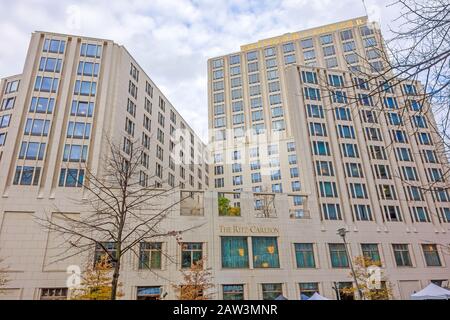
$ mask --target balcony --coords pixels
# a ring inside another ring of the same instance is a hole
[[[275,218],[277,217],[277,213],[275,205],[275,194],[265,193],[255,193],[254,196],[254,203],[255,217],[260,218]]]
[[[180,198],[180,215],[185,216],[204,216],[204,192],[200,191],[181,191]]]
[[[228,192],[226,193],[219,193],[218,196],[218,206],[219,216],[226,216],[237,217],[241,216],[240,199],[240,193],[236,192]]]
[[[301,195],[288,195],[289,211],[289,215],[291,219],[309,219],[311,218],[309,210],[307,208],[307,199],[305,196]]]

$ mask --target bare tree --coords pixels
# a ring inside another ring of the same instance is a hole
[[[207,300],[211,298],[212,294],[208,292],[210,289],[214,288],[214,284],[212,282],[212,273],[210,268],[205,268],[206,262],[206,258],[203,259],[196,262],[187,271],[183,271],[183,282],[180,284],[174,286],[174,290],[178,291],[179,297],[178,295],[179,300]]]
[[[167,230],[161,225],[173,209],[183,200],[177,187],[162,189],[149,184],[150,177],[145,174],[146,170],[143,164],[143,149],[135,142],[125,139],[123,144],[108,141],[108,151],[102,159],[103,164],[99,172],[95,172],[88,166],[84,166],[85,174],[84,181],[78,181],[83,187],[83,200],[73,200],[80,205],[81,213],[76,219],[70,214],[57,210],[56,217],[48,216],[39,222],[50,231],[56,232],[62,235],[70,245],[70,249],[60,260],[79,255],[96,253],[94,264],[99,262],[102,255],[107,255],[112,265],[111,296],[112,301],[116,299],[123,256],[129,252],[139,256],[138,247],[140,243],[167,237],[180,237],[181,234],[197,227],[180,230]]]
[[[275,198],[275,194],[269,193],[257,193],[259,194],[255,194],[255,209],[257,212],[257,217],[268,218],[276,217]]]

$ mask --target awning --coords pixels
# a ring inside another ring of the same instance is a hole
[[[430,283],[428,286],[418,292],[411,295],[411,299],[416,300],[446,300],[450,299],[450,290],[445,289],[434,284],[435,283]]]
[[[320,295],[320,294],[316,292],[307,300],[331,300],[327,298]]]

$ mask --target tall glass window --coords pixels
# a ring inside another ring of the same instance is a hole
[[[315,268],[315,262],[313,248],[313,244],[309,243],[297,243],[293,245],[295,246],[295,252],[296,258],[297,268]]]
[[[162,243],[142,242],[140,245],[139,269],[161,269],[161,259]]]
[[[437,248],[438,247],[434,244],[422,244],[422,248],[424,253],[425,260],[428,267],[438,267],[442,265],[441,262]]]
[[[253,255],[253,264],[254,268],[280,268],[279,257],[277,241],[277,237],[252,237]]]
[[[362,252],[363,252],[363,256],[370,259],[373,262],[381,264],[381,261],[379,252],[378,248],[378,244],[361,244]]]
[[[331,260],[331,264],[333,268],[347,268],[349,265],[348,257],[347,254],[346,249],[344,244],[329,244],[330,256]]]
[[[182,246],[182,268],[190,268],[195,264],[202,260],[203,256],[203,244],[201,243],[183,243]]]
[[[249,268],[249,262],[247,237],[221,237],[222,259],[222,268]]]
[[[395,260],[398,267],[402,267],[406,266],[411,267],[412,265],[411,257],[410,256],[408,244],[392,244],[394,252]]]

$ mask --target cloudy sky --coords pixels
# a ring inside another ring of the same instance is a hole
[[[126,46],[129,51],[137,60],[182,115],[201,137],[207,137],[207,86],[206,63],[208,58],[237,51],[242,44],[250,43],[265,38],[365,15],[362,0],[233,0],[229,1],[209,0],[52,0],[0,0],[0,77],[21,73],[31,32],[37,30],[76,34],[110,39]],[[394,7],[387,6],[395,0],[365,0],[370,18],[381,23],[382,29],[388,34],[389,26],[398,14]]]

